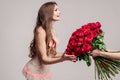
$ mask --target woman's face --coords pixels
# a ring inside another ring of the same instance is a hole
[[[53,20],[56,21],[60,20],[60,10],[59,12],[58,7],[59,6],[55,5],[53,13]]]

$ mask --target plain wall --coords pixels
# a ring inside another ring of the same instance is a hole
[[[21,72],[22,69],[25,64],[30,58],[28,58],[29,51],[28,49],[31,39],[32,41],[33,35],[33,30],[36,22],[36,18],[39,7],[45,2],[50,0],[0,0],[0,79],[3,80],[25,80],[25,79]],[[65,49],[72,32],[76,30],[80,26],[89,22],[93,22],[100,21],[102,25],[102,28],[105,33],[105,37],[104,42],[105,42],[108,49],[116,50],[120,50],[120,1],[118,0],[55,0],[58,4],[59,9],[61,12],[61,20],[55,23],[54,27],[60,40],[60,44],[58,46],[57,50],[60,51],[64,51]],[[74,63],[67,61],[65,62],[52,65],[53,76],[53,80],[94,80],[94,63],[92,60],[92,64],[89,68],[84,61],[79,61],[75,63]],[[119,74],[112,80],[119,80],[120,74]]]

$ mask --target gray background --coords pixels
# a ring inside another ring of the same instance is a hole
[[[24,65],[30,58],[28,58],[28,52],[29,54],[28,47],[31,40],[32,40],[33,34],[32,32],[36,21],[37,12],[39,8],[44,2],[48,1],[50,0],[0,0],[0,79],[3,80],[25,80],[24,76],[20,73]],[[108,49],[118,49],[120,50],[120,22],[120,1],[118,0],[60,0],[55,0],[58,4],[59,8],[61,12],[61,20],[55,24],[55,28],[59,37],[60,41],[60,43],[58,47],[58,51],[64,51],[66,47],[69,38],[72,32],[82,25],[87,23],[89,22],[93,22],[100,21],[102,25],[102,29],[104,30],[105,34],[105,40],[104,40]],[[52,65],[53,76],[53,80],[94,80],[94,64],[92,61],[92,65],[88,68],[84,61],[82,61],[74,63],[68,61],[66,62],[60,63]],[[120,74],[119,74],[112,80],[119,80]]]

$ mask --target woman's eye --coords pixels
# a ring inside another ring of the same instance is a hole
[[[57,9],[54,10],[57,11]]]

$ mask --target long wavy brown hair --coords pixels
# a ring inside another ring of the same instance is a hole
[[[42,27],[46,32],[46,45],[47,55],[51,55],[49,54],[55,55],[56,53],[56,47],[51,47],[49,46],[49,42],[52,40],[54,40],[51,32],[52,27],[52,23],[51,22],[53,18],[53,13],[55,5],[57,5],[57,3],[55,2],[46,2],[48,3],[44,3],[40,8],[38,12],[38,14],[36,24],[34,30],[34,35],[33,39],[30,44],[30,48],[29,46],[30,50],[30,52],[29,57],[32,58],[37,54],[35,44],[36,46],[35,36],[36,30],[38,27]]]

